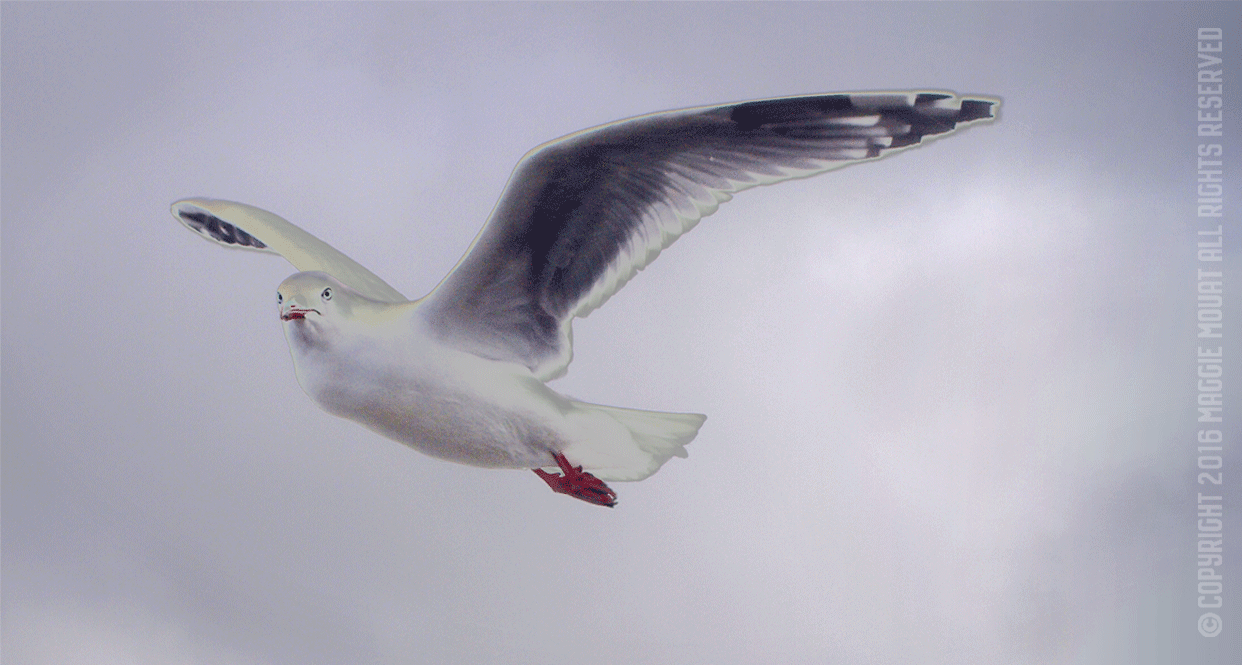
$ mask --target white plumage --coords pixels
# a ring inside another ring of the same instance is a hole
[[[949,93],[909,92],[792,97],[653,114],[582,131],[532,150],[518,165],[490,219],[458,265],[428,297],[411,302],[377,276],[333,248],[272,213],[235,202],[190,198],[173,204],[173,215],[198,234],[223,245],[281,254],[300,270],[278,287],[280,312],[300,386],[325,410],[438,458],[484,467],[533,468],[554,489],[600,505],[615,505],[615,494],[600,480],[642,480],[656,471],[672,456],[683,456],[706,416],[643,411],[589,404],[559,395],[544,382],[564,374],[572,356],[572,320],[597,308],[664,249],[739,191],[877,158],[968,123],[991,119],[995,99],[960,99]],[[554,463],[564,475],[546,472]]]

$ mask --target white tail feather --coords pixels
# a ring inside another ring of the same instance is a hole
[[[574,401],[585,435],[567,447],[563,452],[571,463],[581,465],[594,476],[604,481],[636,481],[644,479],[655,473],[673,456],[687,457],[685,446],[693,440],[707,417],[701,414],[658,412],[592,404]]]

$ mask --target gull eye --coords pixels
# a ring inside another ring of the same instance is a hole
[[[283,303],[283,295],[279,292],[278,291],[277,298],[278,305]]]
[[[331,288],[325,288],[321,294],[322,299],[325,301],[331,300],[332,296],[332,292]]]

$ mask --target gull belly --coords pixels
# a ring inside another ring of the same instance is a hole
[[[527,367],[511,362],[491,360],[445,346],[424,335],[386,335],[386,327],[357,331],[335,344],[316,343],[310,330],[317,322],[312,317],[284,322],[299,385],[321,408],[436,458],[489,468],[531,468],[551,465],[553,453],[568,447],[567,416],[574,410],[571,402],[537,380]]]

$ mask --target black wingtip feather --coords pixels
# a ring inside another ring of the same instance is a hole
[[[741,131],[751,131],[766,125],[786,123],[838,113],[855,108],[848,94],[838,94],[810,97],[783,98],[744,103],[731,107],[730,118]]]
[[[916,94],[912,105],[908,97],[897,95],[859,95],[857,103],[851,94],[836,94],[816,96],[781,98],[742,103],[728,108],[729,118],[739,131],[746,132],[810,120],[828,118],[858,109],[864,109],[904,116],[916,126],[923,135],[932,135],[951,130],[958,123],[966,123],[994,117],[992,111],[994,101],[974,99],[963,99],[958,110],[937,108],[937,103],[955,97],[947,93],[925,92]]]
[[[971,99],[967,99],[962,102],[960,111],[957,120],[960,122],[969,122],[982,119],[993,118],[992,108],[995,102],[982,100]]]
[[[951,98],[952,95],[941,93],[920,93],[916,95],[914,103],[916,107],[919,106],[930,105],[937,101]]]
[[[266,249],[267,245],[253,236],[231,224],[215,216],[202,212],[179,211],[179,215],[188,227],[197,232],[216,241],[224,244],[257,249]]]

